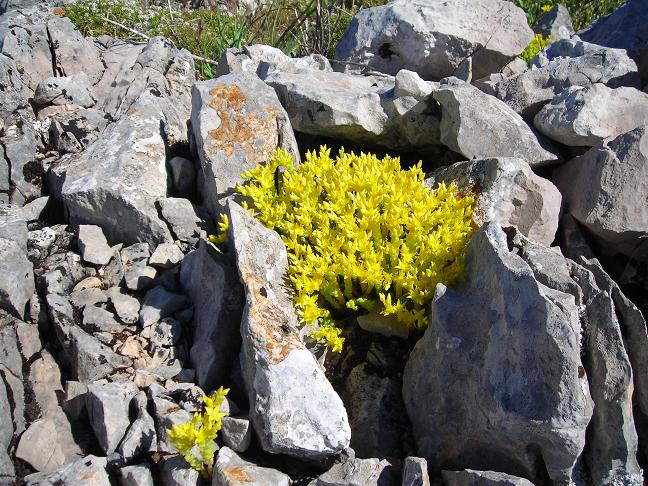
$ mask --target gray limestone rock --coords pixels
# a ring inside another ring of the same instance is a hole
[[[118,321],[113,313],[102,308],[92,305],[87,305],[83,311],[83,323],[86,329],[91,329],[94,331],[113,333],[119,333],[124,331],[125,327],[122,323]]]
[[[182,457],[183,456],[168,456],[163,459],[161,466],[158,471],[158,478],[163,486],[198,486],[200,478],[198,471],[190,467]]]
[[[190,197],[196,193],[196,169],[192,161],[182,157],[177,156],[170,159],[168,163],[170,168],[173,186],[177,195],[182,198]]]
[[[63,297],[55,294],[51,294],[46,297],[49,313],[58,339],[65,350],[65,359],[67,360],[73,374],[73,378],[85,383],[93,382],[114,373],[118,369],[127,368],[132,364],[131,360],[114,352],[95,337],[87,333],[74,324],[74,316],[71,304]]]
[[[81,73],[85,73],[89,79],[91,84],[95,84],[102,76],[104,68],[99,49],[91,39],[85,39],[74,26],[70,19],[66,17],[52,16],[47,20],[47,29],[52,47],[54,65],[57,72],[64,76],[71,76]]]
[[[155,287],[147,292],[142,301],[139,321],[142,327],[146,327],[153,324],[166,317],[182,309],[187,306],[187,298],[183,295],[170,292],[160,285]]]
[[[536,135],[521,117],[502,101],[487,95],[471,85],[455,79],[450,79],[437,90],[433,92],[434,99],[441,105],[441,143],[469,158],[506,157],[518,157],[528,162],[532,167],[561,161],[561,157],[545,148]]]
[[[475,83],[480,89],[502,100],[515,111],[530,121],[542,107],[563,91],[572,86],[589,86],[595,83],[602,83],[611,88],[624,86],[641,88],[636,64],[623,50],[606,48],[576,40],[562,39],[548,46],[540,65],[514,77],[481,80]]]
[[[189,360],[196,373],[197,383],[204,389],[213,389],[222,384],[229,374],[232,363],[237,357],[240,346],[239,326],[244,302],[243,291],[235,268],[207,242],[201,240],[197,249],[189,253],[182,262],[180,279],[183,290],[189,297],[193,304],[194,310],[191,326],[193,341],[189,353]]]
[[[648,28],[644,20],[648,12],[646,4],[641,0],[629,0],[623,4],[610,15],[602,17],[583,30],[579,32],[579,36],[585,41],[613,48],[625,49],[628,53],[638,64],[643,80],[647,79],[648,69],[646,62],[646,56],[648,49]]]
[[[101,384],[97,383],[89,384],[86,396],[86,402],[89,420],[102,451],[107,454],[114,452],[124,436],[130,424],[129,415],[129,404],[138,391],[136,385],[130,381]]]
[[[438,148],[440,114],[438,104],[429,96],[436,84],[424,82],[415,72],[402,70],[395,77],[382,75],[361,76],[323,71],[307,71],[291,74],[277,71],[269,75],[264,81],[274,87],[281,102],[288,114],[295,130],[313,135],[325,136],[356,143],[376,144],[393,149],[407,149],[416,148],[430,151]]]
[[[245,483],[253,484],[256,486],[289,486],[292,482],[289,476],[274,469],[258,466],[241,458],[232,449],[224,447],[219,450],[212,477],[212,486],[233,486]]]
[[[350,459],[335,465],[325,473],[318,478],[310,482],[308,486],[390,486],[395,484],[394,473],[391,465],[388,461],[373,458],[369,459]]]
[[[76,309],[82,309],[88,306],[93,306],[96,304],[107,302],[108,298],[105,292],[98,288],[94,287],[71,292],[69,298],[70,302]]]
[[[30,324],[20,321],[16,321],[15,326],[16,334],[21,354],[24,361],[30,361],[38,353],[42,350],[43,346],[41,342],[38,327],[36,324]]]
[[[182,334],[182,325],[175,319],[167,317],[145,328],[141,333],[142,336],[148,338],[151,342],[160,346],[171,346],[176,344],[180,341]]]
[[[54,75],[52,71],[52,56],[49,43],[49,37],[45,22],[37,17],[33,19],[16,11],[4,16],[0,25],[0,36],[3,40],[0,52],[13,61],[15,68],[31,91],[33,91],[41,80]],[[30,92],[22,91],[23,96]]]
[[[1,308],[22,319],[25,315],[26,305],[29,300],[35,291],[33,268],[32,264],[27,258],[23,250],[16,242],[0,237],[0,308]]]
[[[178,246],[172,243],[162,243],[155,249],[149,260],[149,264],[154,267],[165,269],[173,268],[179,264],[183,259],[184,255]]]
[[[79,152],[84,150],[97,140],[105,128],[112,122],[112,118],[104,112],[94,109],[79,109],[72,111],[56,111],[50,115],[51,122],[50,133],[50,145],[62,154],[72,152]]]
[[[475,193],[477,210],[474,214],[474,218],[480,225],[487,221],[496,222],[502,226],[515,226],[527,237],[548,246],[553,242],[558,226],[561,208],[561,194],[551,182],[533,173],[527,162],[518,158],[497,158],[461,162],[436,170],[425,183],[434,189],[441,181],[447,184],[455,182],[461,190]]]
[[[148,243],[137,243],[121,249],[121,258],[124,265],[128,268],[134,266],[145,266],[151,253]]]
[[[585,445],[585,431],[592,415],[593,404],[588,381],[581,359],[579,309],[573,295],[538,282],[530,266],[508,244],[506,235],[495,223],[487,223],[473,236],[467,251],[465,284],[452,290],[438,284],[432,306],[429,327],[410,355],[403,377],[403,396],[419,451],[433,469],[442,469],[447,464],[478,469],[490,468],[528,478],[538,478],[542,473],[537,467],[539,457],[553,481],[569,481],[575,464]],[[421,400],[421,396],[438,397],[431,400]]]
[[[149,414],[147,410],[147,406],[148,400],[144,391],[140,391],[133,399],[133,403],[137,410],[137,416],[128,429],[124,437],[117,450],[120,456],[129,461],[136,458],[157,450],[157,437],[154,420]]]
[[[533,486],[532,482],[526,479],[499,472],[489,471],[477,471],[468,469],[461,471],[442,471],[443,478],[447,486]]]
[[[158,202],[163,219],[168,223],[175,238],[181,242],[193,247],[197,244],[202,229],[207,229],[207,225],[203,221],[200,214],[200,210],[187,199],[179,198],[165,198]]]
[[[60,368],[51,354],[47,351],[43,350],[38,358],[30,364],[29,369],[28,383],[33,395],[33,400],[32,404],[36,406],[43,417],[50,416],[57,412],[59,408],[59,395],[63,395],[63,391]]]
[[[244,418],[231,417],[227,416],[222,419],[222,428],[220,432],[224,445],[236,452],[244,452],[250,447],[252,436],[252,427],[249,420]]]
[[[288,116],[280,104],[274,91],[252,73],[235,73],[212,80],[196,83],[192,90],[192,103],[191,122],[200,160],[202,192],[207,209],[214,215],[223,212],[226,199],[232,196],[236,184],[242,182],[241,173],[271,159],[277,147],[288,150],[298,162],[299,154]]]
[[[240,206],[230,200],[227,209],[230,225],[228,235],[232,251],[236,259],[240,279],[245,289],[246,303],[241,321],[242,351],[242,372],[250,406],[250,417],[263,450],[316,460],[337,455],[348,446],[351,435],[345,408],[314,357],[299,338],[297,317],[284,283],[288,263],[286,250],[278,234],[265,228]]]
[[[124,277],[127,288],[132,291],[140,291],[145,290],[151,286],[157,274],[157,270],[154,268],[146,265],[142,266],[138,265],[126,269]]]
[[[430,481],[427,466],[427,461],[422,458],[412,456],[404,458],[403,465],[401,476],[402,476],[401,486],[430,486]]]
[[[0,238],[4,238],[16,242],[25,252],[27,248],[28,235],[27,222],[22,211],[24,209],[11,204],[0,204]]]
[[[106,470],[107,462],[107,458],[89,455],[63,467],[52,473],[39,473],[30,475],[24,478],[26,486],[51,486],[64,485],[87,486],[111,486],[108,474]]]
[[[400,384],[393,379],[379,376],[368,363],[362,363],[351,370],[345,384],[344,393],[344,400],[348,410],[351,433],[351,446],[359,458],[384,457],[398,457],[402,456],[401,447],[401,435],[404,428],[402,422],[405,412],[402,401]]]
[[[613,89],[597,82],[589,87],[571,87],[559,94],[549,103],[542,108],[534,118],[534,125],[541,133],[554,140],[569,146],[599,146],[617,137],[642,125],[648,124],[648,95],[634,88],[621,87]]]
[[[139,300],[125,293],[118,287],[112,287],[106,291],[106,292],[120,320],[126,324],[133,324],[139,321],[140,304]]]
[[[32,423],[22,435],[15,453],[16,457],[28,462],[36,471],[52,473],[65,464],[65,456],[59,445],[53,439],[56,435],[56,426],[52,419],[40,419]],[[36,447],[37,444],[47,444],[47,447]]]
[[[154,486],[154,480],[150,468],[150,466],[146,463],[123,467],[119,470],[120,480],[120,484],[123,486]]]
[[[394,75],[402,68],[417,72],[423,79],[436,80],[452,75],[466,58],[471,58],[475,77],[480,78],[488,74],[497,72],[524,49],[534,36],[522,10],[511,3],[498,0],[460,0],[449,2],[438,0],[418,1],[398,0],[383,6],[362,9],[351,21],[337,47],[335,59],[365,65],[370,69]],[[348,64],[345,69],[359,71],[355,64]]]
[[[186,141],[186,122],[189,117],[189,86],[194,81],[193,62],[186,51],[177,52],[171,47],[170,56],[161,71],[151,68],[144,82],[144,86],[117,121],[108,127],[96,142],[79,154],[68,154],[58,161],[50,172],[50,186],[54,195],[64,203],[73,224],[96,224],[102,227],[109,240],[131,244],[137,242],[147,242],[154,246],[160,243],[173,241],[168,226],[161,220],[154,202],[167,196],[166,145]],[[150,53],[156,52],[155,47],[165,44],[160,38],[149,41]],[[146,57],[142,51],[140,62],[146,65]],[[101,87],[96,87],[99,98]],[[122,98],[117,105],[126,103]],[[136,86],[128,86],[136,91]]]
[[[648,196],[648,139],[648,126],[642,126],[618,137],[603,147],[594,147],[583,155],[575,158],[555,171],[553,181],[562,193],[567,211],[592,234],[607,244],[603,246],[605,251],[619,252],[630,255],[646,234],[648,227],[648,207],[644,202]]]
[[[113,249],[109,246],[101,227],[94,225],[80,225],[78,233],[78,244],[81,255],[86,262],[99,265],[106,265],[113,255]]]
[[[69,77],[50,77],[40,82],[37,87],[33,99],[34,103],[41,105],[66,105],[70,104],[88,108],[95,104],[93,93],[92,85],[87,75],[83,72]]]
[[[571,37],[574,33],[574,29],[572,24],[572,20],[568,9],[563,4],[557,3],[551,9],[543,13],[539,16],[533,29],[536,34],[540,34],[544,37],[549,37],[554,40]]]

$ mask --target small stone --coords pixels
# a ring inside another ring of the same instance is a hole
[[[239,457],[234,451],[227,447],[224,447],[219,450],[212,478],[212,486],[235,486],[241,484],[249,483],[258,486],[289,486],[292,482],[288,476],[274,469],[258,466]]]
[[[184,257],[184,255],[177,245],[170,243],[161,243],[156,249],[149,259],[149,264],[153,266],[165,269],[172,268],[178,265]]]
[[[106,292],[115,309],[120,319],[127,324],[133,324],[137,322],[139,318],[140,304],[139,300],[121,291],[120,287],[112,287]]]
[[[223,442],[226,446],[237,452],[245,452],[249,447],[251,443],[252,433],[252,428],[248,419],[229,417],[224,417],[222,420],[222,425],[221,434]]]
[[[106,265],[110,260],[113,255],[113,249],[109,246],[103,231],[99,226],[91,225],[79,225],[78,243],[80,252],[85,261],[93,264],[102,265]]]
[[[58,365],[52,356],[48,351],[43,350],[40,357],[30,364],[28,379],[34,397],[32,405],[36,405],[42,416],[46,416],[59,408],[58,394],[63,394],[63,389],[61,385],[61,373]]]
[[[188,465],[182,456],[177,455],[175,456],[168,456],[163,459],[161,466],[158,471],[158,477],[161,483],[165,486],[197,486],[200,479],[199,473]]]
[[[114,452],[124,436],[130,424],[129,415],[129,405],[132,398],[137,394],[138,390],[134,383],[127,381],[123,382],[108,383],[103,385],[94,383],[88,386],[88,392],[86,396],[89,420],[102,451],[107,454]]]
[[[178,406],[176,403],[162,397],[156,396],[151,397],[152,393],[149,387],[149,396],[152,400],[154,404],[155,421],[158,441],[158,452],[175,452],[176,448],[171,442],[167,435],[166,429],[171,429],[173,425],[191,421],[192,415]]]
[[[49,201],[49,196],[43,196],[45,197],[40,197],[33,200],[28,203],[20,209],[20,215],[25,221],[30,222],[36,221],[40,219]]]
[[[139,265],[145,265],[151,255],[149,247],[149,243],[136,243],[122,249],[121,252],[121,258],[124,265],[128,267]]]
[[[88,305],[83,312],[83,325],[103,332],[114,333],[118,333],[123,331],[125,326],[116,319],[113,313],[93,305]]]
[[[157,450],[157,436],[153,419],[147,411],[147,406],[148,400],[145,392],[141,391],[132,399],[137,409],[137,417],[134,422],[130,426],[118,448],[118,452],[125,460],[129,461],[140,456]]]
[[[101,288],[101,281],[99,278],[92,276],[93,277],[88,277],[82,280],[75,285],[72,292],[78,292],[84,290],[95,288]]]
[[[173,233],[179,241],[191,247],[195,246],[198,242],[201,230],[205,226],[198,213],[199,209],[192,204],[188,199],[178,198],[166,198],[158,202],[162,216],[169,225]]]
[[[72,420],[79,420],[85,417],[86,413],[86,394],[88,390],[87,384],[71,380],[65,382],[65,400],[63,403],[63,408]]]
[[[126,340],[117,350],[121,355],[136,359],[140,357],[142,353],[139,343],[135,336],[129,336]]]
[[[16,457],[25,461],[31,465],[36,471],[43,472],[53,472],[65,463],[65,456],[55,438],[57,434],[55,424],[52,420],[45,418],[33,422],[22,435],[15,453]],[[38,443],[42,445],[47,444],[47,447],[37,447]]]
[[[87,486],[110,486],[111,484],[106,470],[107,462],[106,458],[89,455],[63,467],[57,471],[51,474],[41,473],[33,474],[25,477],[25,485],[30,486],[72,485]]]
[[[427,466],[427,462],[424,458],[414,457],[406,457],[403,464],[401,486],[430,486],[430,481]]]
[[[150,287],[157,273],[157,270],[149,266],[134,266],[127,269],[125,273],[125,279],[126,285],[129,290],[136,291],[144,290]]]
[[[151,326],[150,341],[161,346],[169,346],[177,344],[179,342],[182,335],[182,326],[176,319],[170,318],[165,318]]]
[[[40,335],[37,324],[30,324],[20,321],[16,321],[15,326],[16,334],[20,348],[21,353],[24,361],[28,362],[38,353],[43,349],[40,339]]]
[[[119,473],[122,486],[154,486],[154,482],[149,465],[145,463],[142,464],[134,465],[124,467],[119,470]]]
[[[468,469],[463,471],[442,471],[443,478],[447,486],[471,486],[477,484],[481,486],[533,486],[532,482],[526,479],[517,477],[503,473],[491,471],[477,471]]]
[[[49,249],[54,245],[57,236],[56,232],[49,227],[46,227],[38,230],[29,231],[28,235],[27,244],[29,249],[35,249],[39,252],[37,257],[42,257],[46,256]]]
[[[99,272],[103,280],[104,287],[109,287],[120,286],[125,276],[125,272],[119,251],[115,248],[113,251],[113,255],[107,265],[102,268]]]
[[[384,316],[378,313],[362,315],[357,318],[358,324],[363,330],[387,336],[395,336],[403,339],[407,339],[409,332],[407,325],[402,324],[392,316]]]
[[[27,258],[20,246],[16,242],[4,238],[0,238],[0,307],[15,316],[20,318],[24,318],[27,303],[35,292],[33,269],[32,263]]]
[[[308,486],[349,486],[347,485],[379,486],[393,484],[394,479],[391,465],[387,460],[371,459],[350,459],[344,462],[336,464],[328,471],[316,479],[310,482]]]
[[[185,296],[167,291],[163,286],[157,286],[147,292],[143,300],[140,315],[140,324],[144,327],[151,325],[187,306],[188,300]]]
[[[73,306],[78,309],[82,309],[88,306],[94,306],[95,304],[107,302],[108,298],[104,292],[98,288],[93,287],[77,291],[73,291],[70,295],[69,299]]]
[[[183,197],[190,197],[195,193],[196,185],[196,170],[193,162],[185,158],[176,156],[169,160],[169,165],[171,169],[171,174],[174,188],[178,196]]]

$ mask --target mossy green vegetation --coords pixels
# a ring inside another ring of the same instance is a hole
[[[195,412],[191,421],[173,425],[172,429],[167,429],[167,434],[170,440],[191,467],[197,470],[206,478],[210,478],[213,470],[215,449],[214,442],[222,426],[222,419],[228,414],[220,411],[229,389],[220,388],[211,395],[203,397],[203,411]]]
[[[427,322],[426,311],[438,283],[452,284],[463,276],[464,251],[475,228],[472,218],[474,199],[473,194],[461,194],[455,185],[441,185],[433,191],[423,184],[424,176],[420,163],[407,170],[402,170],[398,158],[341,152],[332,158],[329,149],[321,147],[319,152],[308,152],[305,161],[294,169],[291,155],[279,149],[272,160],[243,174],[245,182],[236,189],[247,198],[246,208],[265,226],[278,232],[286,246],[289,258],[288,276],[294,290],[294,303],[301,321],[316,326],[312,338],[325,341],[334,352],[342,350],[342,339],[335,320],[376,311],[394,318],[411,329],[423,329]]]

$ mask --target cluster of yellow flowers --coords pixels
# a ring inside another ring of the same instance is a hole
[[[229,390],[221,387],[210,396],[203,396],[204,408],[202,412],[195,412],[191,421],[173,425],[171,429],[166,431],[169,438],[190,466],[198,471],[205,477],[211,477],[214,461],[214,441],[222,425],[222,418],[228,414],[220,411],[223,402]],[[195,446],[201,457],[196,456],[193,451]]]
[[[533,59],[542,49],[548,45],[551,40],[551,36],[546,36],[546,37],[541,34],[535,34],[533,39],[519,56],[522,59],[530,66]]]
[[[472,218],[474,199],[473,195],[460,195],[456,186],[441,184],[435,191],[425,187],[421,163],[407,170],[401,170],[399,158],[341,152],[336,158],[331,158],[329,149],[322,147],[318,153],[309,152],[304,162],[294,169],[291,156],[280,148],[269,163],[249,170],[242,175],[246,182],[236,189],[251,202],[245,206],[264,225],[279,232],[286,246],[290,262],[288,274],[295,291],[294,302],[302,322],[320,325],[312,336],[327,343],[332,350],[341,351],[343,341],[333,319],[351,313],[378,311],[385,316],[392,315],[411,328],[423,328],[426,324],[426,308],[431,300],[437,283],[451,283],[463,274],[463,254],[475,227]],[[228,224],[224,219],[222,229]]]

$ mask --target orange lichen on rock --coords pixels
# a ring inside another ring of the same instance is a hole
[[[232,85],[218,84],[209,91],[212,98],[210,105],[217,113],[220,119],[220,125],[208,132],[212,139],[211,144],[214,149],[223,151],[226,157],[231,157],[238,148],[245,152],[247,161],[253,165],[268,160],[272,155],[278,143],[278,130],[275,111],[269,108],[261,111],[252,111],[246,114],[246,107],[247,99],[239,87]]]

